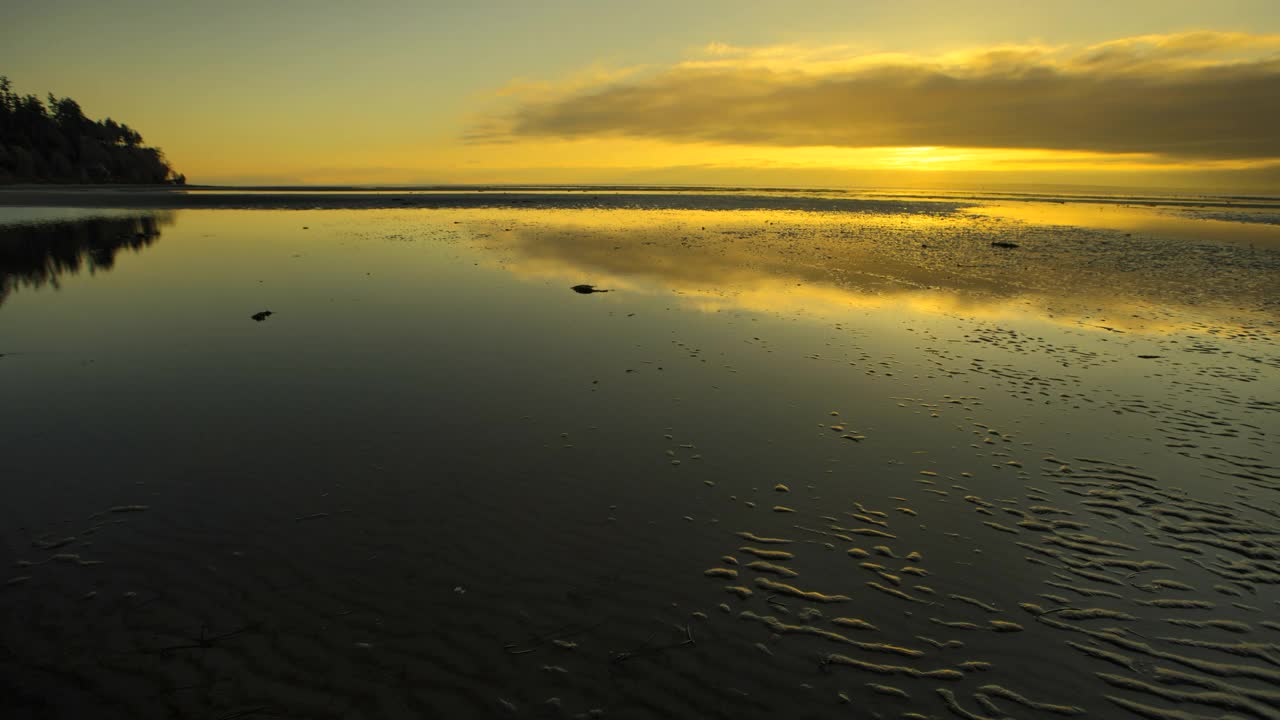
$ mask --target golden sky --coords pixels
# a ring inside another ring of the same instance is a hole
[[[195,183],[644,183],[839,186],[976,186],[1039,183],[1163,187],[1217,191],[1280,191],[1280,5],[1271,0],[1077,2],[1059,8],[1046,3],[901,0],[894,2],[648,2],[644,7],[572,0],[476,3],[387,1],[359,4],[329,0],[223,3],[51,0],[20,4],[0,28],[0,70],[23,92],[72,96],[94,117],[110,116],[134,126]]]

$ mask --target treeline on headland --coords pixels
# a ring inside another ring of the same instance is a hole
[[[0,74],[0,183],[76,183],[185,184],[185,177],[172,169],[160,149],[145,146],[140,134],[125,124],[109,119],[97,121],[87,118],[76,100],[49,95],[47,103],[34,95],[20,95],[12,90],[10,79]]]

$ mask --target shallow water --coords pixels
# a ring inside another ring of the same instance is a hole
[[[1152,208],[1172,225],[1112,226],[990,198],[747,198],[717,194],[514,194],[408,208],[243,209],[89,210],[6,208],[0,233],[0,388],[5,465],[0,501],[0,697],[9,717],[417,717],[427,716],[786,717],[1163,717],[1280,715],[1280,466],[1278,462],[1280,225],[1207,216],[1217,205]],[[1080,218],[1097,204],[1067,199]],[[611,292],[576,294],[582,282]]]

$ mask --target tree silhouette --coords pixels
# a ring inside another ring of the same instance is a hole
[[[12,90],[11,80],[0,74],[0,184],[20,182],[185,184],[185,176],[175,172],[159,149],[145,146],[141,135],[127,125],[108,118],[100,121],[89,119],[75,100],[48,95],[47,103],[32,95],[20,95]]]

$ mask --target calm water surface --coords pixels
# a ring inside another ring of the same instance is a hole
[[[1280,714],[1280,473],[1275,436],[1280,429],[1280,229],[1266,208],[1161,207],[888,196],[824,205],[817,200],[579,199],[532,194],[457,207],[346,209],[0,209],[0,430],[6,467],[0,485],[0,698],[6,717],[903,717],[1275,717]],[[575,294],[584,282],[609,293]]]

